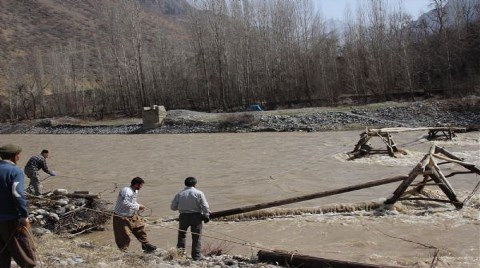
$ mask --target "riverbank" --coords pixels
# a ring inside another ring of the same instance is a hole
[[[163,134],[210,133],[281,132],[304,131],[309,132],[363,129],[367,127],[425,127],[448,126],[465,127],[469,130],[478,130],[480,126],[480,97],[471,96],[462,99],[450,100],[434,100],[415,102],[389,102],[360,106],[326,107],[250,112],[224,113],[207,113],[182,110],[173,110],[167,111],[167,115],[162,125],[158,128],[146,130],[142,128],[142,120],[138,118],[120,118],[97,121],[68,117],[32,120],[13,123],[5,123],[0,126],[0,134]]]

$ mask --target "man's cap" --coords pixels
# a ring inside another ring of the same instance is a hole
[[[19,153],[23,150],[22,149],[20,146],[12,144],[7,144],[0,147],[0,153]]]

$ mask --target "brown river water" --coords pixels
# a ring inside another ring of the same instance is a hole
[[[166,250],[176,245],[176,222],[161,222],[178,215],[168,208],[173,195],[183,188],[184,177],[195,176],[199,181],[197,188],[205,192],[212,211],[216,211],[283,199],[408,174],[427,152],[433,143],[424,139],[425,132],[398,133],[393,136],[399,148],[406,149],[408,154],[394,158],[379,155],[347,162],[345,152],[351,151],[359,138],[360,131],[339,132],[289,133],[263,133],[136,135],[1,135],[1,143],[16,143],[24,148],[19,165],[23,167],[30,156],[46,148],[50,150],[49,167],[58,173],[58,177],[50,177],[44,181],[44,191],[65,187],[68,191],[83,190],[101,194],[102,198],[115,203],[119,188],[127,185],[135,175],[144,178],[146,183],[139,193],[138,201],[149,208],[145,213],[149,223],[147,229],[151,242]],[[258,220],[222,222],[212,221],[204,226],[204,247],[221,247],[230,254],[254,255],[260,249],[278,249],[325,258],[385,265],[416,267],[429,267],[436,248],[440,250],[437,267],[480,267],[480,200],[478,192],[466,207],[457,211],[453,205],[432,203],[418,207],[396,206],[395,210],[384,212],[371,212],[361,211],[340,214],[332,213],[282,217]],[[400,183],[394,183],[357,191],[283,206],[290,208],[316,207],[332,204],[377,200],[390,196]],[[480,133],[460,133],[454,141],[440,141],[435,144],[480,167]],[[469,195],[480,180],[480,175],[463,174],[448,178],[461,201]],[[111,226],[107,225],[106,231],[90,233],[87,237],[99,244],[114,244]],[[440,165],[445,174],[465,170],[456,164]],[[139,243],[132,241],[131,250],[140,251]],[[382,144],[372,141],[374,147],[383,148]]]

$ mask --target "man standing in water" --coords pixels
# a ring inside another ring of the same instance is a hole
[[[38,196],[42,194],[41,190],[42,186],[40,180],[39,171],[42,170],[51,176],[56,176],[56,172],[49,170],[47,165],[46,160],[49,156],[49,151],[45,149],[42,150],[40,155],[35,155],[30,158],[25,167],[24,170],[25,173],[30,180],[30,182],[27,191],[33,195]]]
[[[27,205],[24,196],[24,174],[16,165],[20,157],[21,148],[18,145],[8,144],[0,147],[0,156],[2,160],[0,162],[0,260],[0,267],[10,267],[12,257],[20,267],[32,267],[36,266],[36,255],[32,237],[28,229],[29,225]]]
[[[143,186],[144,182],[143,178],[138,177],[133,178],[129,187],[124,187],[119,193],[114,210],[113,222],[113,226],[115,241],[119,249],[126,252],[130,243],[129,231],[133,234],[142,245],[142,250],[146,253],[150,253],[156,250],[157,248],[149,243],[147,239],[147,235],[144,228],[145,224],[142,218],[136,212],[144,210],[145,206],[136,202],[138,192]]]
[[[186,237],[186,232],[189,226],[191,228],[192,238],[192,248],[191,253],[192,259],[197,261],[201,259],[201,246],[202,220],[206,223],[209,222],[209,216],[210,214],[209,205],[203,192],[195,188],[197,181],[194,177],[187,177],[184,182],[186,187],[181,191],[177,193],[171,203],[171,209],[180,211],[179,220],[179,230],[178,235],[177,248],[183,252],[185,251]]]

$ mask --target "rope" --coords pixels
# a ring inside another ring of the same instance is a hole
[[[50,175],[40,180],[40,182],[42,182],[46,180],[51,177],[53,176]]]
[[[42,182],[52,177],[61,177],[75,179],[77,178],[75,177],[64,175],[56,175],[54,176],[50,175],[40,180],[40,182]]]
[[[388,237],[404,241],[410,243],[416,244],[424,247],[430,249],[434,249],[434,257],[433,259],[430,267],[435,267],[435,265],[439,258],[438,256],[440,252],[440,249],[437,247],[429,244],[423,243],[418,242],[401,237],[394,236],[386,233],[377,228],[372,228],[376,231]],[[366,223],[362,223],[362,226],[366,229],[368,230],[369,228],[364,224]]]
[[[209,235],[193,232],[189,231],[187,232],[193,234],[198,235],[204,237],[234,244],[251,247],[252,248],[261,249],[270,251],[274,250],[266,247],[264,247],[255,245],[253,245],[257,243],[242,239],[231,236],[228,235],[220,232],[209,230],[208,231],[216,233],[238,240],[243,241],[244,242],[239,242],[229,239],[225,239]],[[103,214],[110,215],[110,216],[127,218],[129,217],[124,217],[113,213],[84,207],[82,209],[88,210]],[[153,226],[157,226],[161,228],[172,230],[174,230],[178,232],[183,231],[177,228],[166,226],[161,224],[149,223],[149,224]]]
[[[153,210],[151,208],[147,207],[145,207],[145,209],[141,211],[138,211],[137,214],[142,217],[150,217],[152,214]],[[148,211],[146,214],[145,211],[146,211],[148,210]],[[147,214],[149,215],[146,215]]]
[[[245,246],[252,248],[260,249],[264,250],[273,251],[275,250],[265,247],[253,245],[257,243],[235,237],[219,232],[211,230],[207,230],[212,232],[241,241],[243,242],[233,241],[235,240],[221,238],[209,235],[197,233],[189,231],[189,233],[212,239],[230,243]],[[87,210],[106,215],[115,217],[128,218],[123,216],[117,215],[112,212],[108,211],[104,211],[85,207],[80,207],[82,208],[78,208],[78,211],[84,209],[82,210]],[[166,229],[178,231],[184,231],[177,228],[167,226],[160,224],[148,223],[153,226],[157,226]],[[36,196],[36,198],[50,200],[46,198]],[[167,220],[161,222],[167,222]],[[296,251],[291,251],[294,252]]]
[[[14,236],[17,231],[15,230],[16,231],[12,232],[11,236],[9,238],[6,242],[4,246],[0,252],[0,254],[4,254],[3,253],[6,249],[8,246],[8,245]]]
[[[466,205],[470,200],[477,192],[480,188],[480,181],[479,181],[472,192],[467,196],[463,202],[464,205]],[[478,175],[475,176],[478,178]]]
[[[33,236],[31,233],[29,229],[26,225],[18,225],[12,233],[9,238],[6,242],[4,246],[0,251],[0,255],[1,253],[2,255],[7,248],[9,244],[17,232],[22,231],[26,233],[26,235],[25,235],[29,241],[30,245],[32,245],[33,248],[34,246]],[[43,264],[40,258],[35,250],[34,251],[36,256],[41,264],[41,267],[43,267]]]

